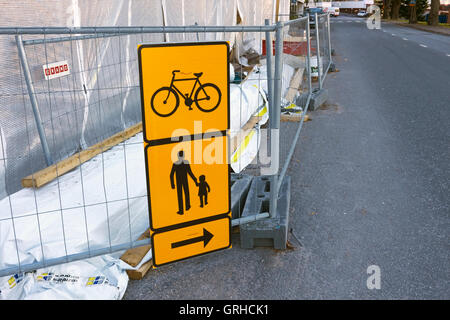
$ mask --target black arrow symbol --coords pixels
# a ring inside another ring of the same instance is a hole
[[[173,243],[171,245],[172,248],[176,248],[194,243],[203,241],[204,243],[204,247],[206,247],[206,246],[213,237],[213,235],[204,228],[203,229],[203,235],[198,237],[193,238]]]

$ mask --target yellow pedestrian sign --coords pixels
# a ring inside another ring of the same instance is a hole
[[[148,172],[147,176],[149,197],[150,223],[151,229],[155,231],[162,230],[193,221],[229,213],[230,209],[229,184],[229,166],[227,160],[227,137],[213,137],[209,139],[200,139],[170,144],[166,144],[154,146],[148,145],[145,150]],[[201,155],[195,157],[196,152]]]
[[[153,265],[157,266],[230,247],[230,232],[231,228],[230,211],[230,173],[228,144],[229,114],[229,63],[228,59],[229,49],[227,42],[208,42],[204,43],[187,43],[140,45],[138,49],[144,141],[144,147],[153,256]]]

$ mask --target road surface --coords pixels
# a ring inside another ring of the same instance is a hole
[[[292,250],[280,251],[266,248],[240,249],[239,234],[233,234],[233,248],[150,271],[142,281],[130,281],[124,299],[449,299],[450,161],[450,37],[383,23],[381,30],[368,30],[363,19],[343,17],[332,19],[332,42],[336,52],[334,59],[338,72],[329,74],[325,82],[329,92],[328,102],[323,108],[310,113],[311,121],[304,123],[300,139],[288,172],[292,179],[290,223],[296,238],[291,234],[288,240],[296,247]],[[368,267],[375,265],[380,269],[380,289],[367,289]],[[289,136],[295,132],[295,124],[283,122],[281,150],[285,156],[290,143]]]

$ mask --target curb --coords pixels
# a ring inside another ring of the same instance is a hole
[[[419,25],[403,23],[398,23],[390,21],[382,21],[385,23],[396,25],[404,27],[410,28],[427,32],[432,33],[448,36],[450,36],[450,30],[449,32],[445,32],[438,29],[438,30],[429,29],[427,28],[423,28]]]

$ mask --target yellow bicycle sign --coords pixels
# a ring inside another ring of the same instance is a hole
[[[180,102],[180,95],[184,100],[184,104],[192,110],[191,106],[194,102],[198,109],[204,112],[212,112],[219,106],[222,94],[219,88],[213,83],[201,84],[200,79],[204,72],[194,73],[194,77],[188,78],[176,78],[176,73],[182,72],[179,70],[172,70],[172,79],[169,87],[161,87],[152,95],[150,104],[153,111],[160,117],[167,117],[173,114],[179,106]],[[183,94],[175,84],[175,82],[179,82],[181,81],[194,81],[194,83],[190,93]],[[196,87],[197,89],[194,94]]]

